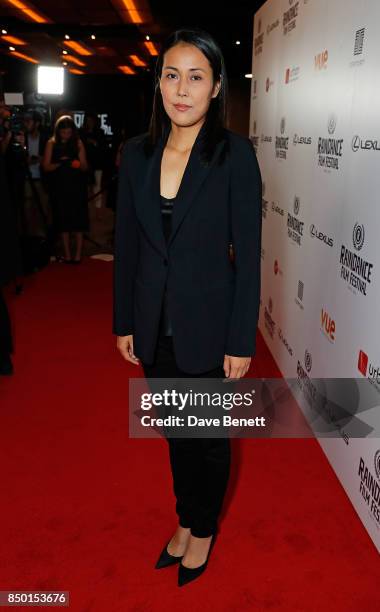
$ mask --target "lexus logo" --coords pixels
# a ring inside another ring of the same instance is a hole
[[[380,150],[379,143],[377,140],[366,139],[367,140],[361,140],[360,136],[356,135],[355,135],[352,140],[351,146],[353,151],[356,152],[360,149],[367,150],[373,150],[378,151]]]
[[[352,140],[351,146],[353,151],[356,152],[359,150],[360,146],[360,137],[357,135],[355,135]]]

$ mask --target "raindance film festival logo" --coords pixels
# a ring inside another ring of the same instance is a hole
[[[301,240],[303,235],[304,223],[298,216],[300,208],[300,198],[297,196],[295,196],[293,206],[294,216],[288,211],[287,221],[287,225],[288,237],[291,241],[301,247]]]
[[[280,123],[280,136],[277,135],[275,138],[275,153],[277,159],[286,159],[289,142],[289,137],[285,135],[286,120],[285,117],[282,117]]]
[[[374,457],[374,474],[367,465],[363,457],[360,457],[359,462],[358,475],[360,479],[359,488],[360,493],[364,501],[367,505],[370,517],[375,521],[377,527],[380,527],[380,486],[379,482],[380,478],[380,450],[377,450]]]
[[[257,56],[261,54],[263,50],[264,36],[264,32],[262,29],[262,25],[261,18],[259,18],[258,21],[258,25],[257,34],[254,40],[254,55]]]
[[[289,0],[290,7],[283,14],[283,35],[285,36],[295,29],[297,24],[298,10],[299,6],[299,2],[294,2],[294,0]]]
[[[332,113],[328,119],[327,129],[330,137],[318,137],[318,165],[324,168],[329,169],[339,170],[339,160],[343,154],[342,147],[343,149],[343,138],[334,138],[333,136],[335,132],[337,121],[337,117]]]
[[[353,227],[352,240],[355,251],[351,250],[344,244],[341,245],[339,262],[341,267],[340,272],[340,277],[347,283],[348,287],[353,289],[355,294],[359,293],[365,296],[367,295],[368,286],[371,282],[371,276],[374,263],[368,261],[355,252],[361,250],[364,244],[365,232],[364,225],[356,222]]]

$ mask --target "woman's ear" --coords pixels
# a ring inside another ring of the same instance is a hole
[[[217,97],[217,96],[219,93],[221,86],[221,80],[220,80],[216,83],[215,88],[215,92],[213,97]]]

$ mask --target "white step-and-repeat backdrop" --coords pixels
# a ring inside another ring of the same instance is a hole
[[[362,424],[378,422],[380,410],[380,31],[380,1],[374,0],[268,0],[254,16],[250,133],[258,157],[263,179],[262,292],[259,327],[284,377],[299,379],[309,392],[316,378],[352,379],[352,391],[347,401],[357,405],[348,407],[359,413]],[[369,434],[367,438],[351,437],[341,423],[334,438],[319,437],[319,442],[376,547],[380,552],[380,439]],[[360,405],[355,382],[370,386],[377,399],[371,410]]]

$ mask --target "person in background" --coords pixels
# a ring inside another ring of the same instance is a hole
[[[10,109],[2,107],[1,112],[1,122],[0,151],[4,156],[5,171],[7,178],[9,191],[12,204],[15,210],[17,224],[17,228],[19,236],[24,236],[27,232],[27,228],[24,203],[26,172],[27,157],[25,145],[25,134],[22,124],[12,122],[12,113]]]
[[[12,205],[6,173],[4,155],[0,152],[0,188],[1,192],[0,205],[0,375],[13,375],[13,366],[11,355],[14,351],[10,317],[2,288],[22,274],[22,265],[21,252],[19,246],[15,209]]]
[[[25,142],[27,157],[27,179],[25,185],[25,213],[28,219],[28,233],[43,236],[46,234],[46,226],[51,224],[51,213],[48,203],[48,195],[41,165],[43,155],[48,137],[41,129],[42,123],[42,117],[38,112],[33,111],[24,115],[24,124],[26,133]]]
[[[110,209],[115,213],[118,184],[118,174],[122,152],[127,137],[125,128],[123,127],[120,132],[120,135],[114,143],[108,159],[109,163],[107,165],[105,173],[107,185],[108,185],[106,195],[106,207]]]
[[[10,141],[12,135],[11,132],[9,123],[10,119],[10,110],[4,103],[0,101],[0,153],[5,154]]]
[[[49,194],[55,228],[57,232],[61,233],[64,248],[65,262],[79,264],[81,260],[83,241],[83,232],[89,231],[89,219],[87,197],[87,175],[88,167],[84,145],[79,137],[78,132],[72,117],[63,114],[55,123],[54,134],[47,142],[42,163],[43,170],[49,174]],[[71,255],[70,236],[71,231],[75,233],[76,241],[76,252],[73,259]]]
[[[93,200],[97,215],[97,219],[101,219],[100,209],[102,208],[103,196],[101,192],[102,186],[102,180],[106,157],[106,143],[104,133],[100,126],[100,122],[96,113],[86,113],[84,119],[83,125],[80,131],[80,136],[84,144],[89,168],[89,197],[94,196]]]
[[[65,108],[61,108],[55,113],[54,122],[53,122],[55,126],[55,124],[58,120],[60,117],[65,116],[71,117],[74,121],[74,113],[70,110]]]

